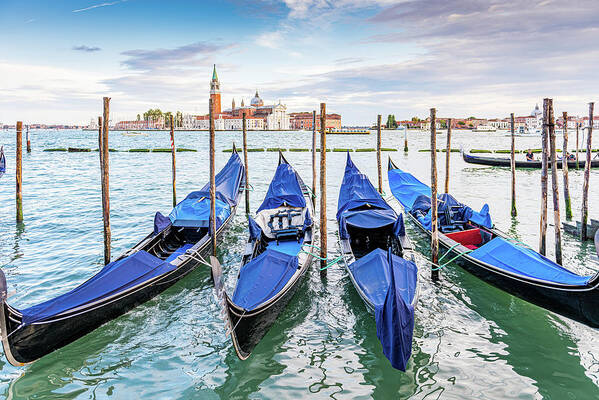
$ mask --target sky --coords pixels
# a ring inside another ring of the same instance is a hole
[[[399,119],[428,116],[430,107],[436,107],[438,117],[507,117],[510,112],[527,116],[544,97],[553,98],[557,114],[588,115],[588,102],[599,100],[599,0],[487,0],[290,0],[214,1],[96,0],[26,1],[0,0],[0,123],[88,123],[102,113],[102,96],[111,97],[112,120],[132,119],[150,108],[196,114],[207,114],[209,85],[214,63],[220,79],[223,105],[249,101],[257,89],[266,103],[286,103],[289,112],[312,111],[325,101],[328,111],[341,113],[343,125],[363,125],[375,122],[377,114],[393,114]]]

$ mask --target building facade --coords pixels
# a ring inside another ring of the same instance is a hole
[[[313,112],[300,112],[298,113],[290,113],[290,125],[291,129],[298,130],[307,130],[309,131],[313,129]],[[334,114],[326,114],[325,129],[339,129],[342,127],[341,120],[341,115],[333,113]],[[320,116],[318,113],[316,116],[316,129],[319,130],[321,125],[320,120]]]

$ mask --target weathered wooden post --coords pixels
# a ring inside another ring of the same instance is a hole
[[[514,113],[511,113],[510,116],[511,140],[511,178],[512,176],[511,183],[511,213],[512,217],[517,216],[516,201],[516,182],[515,184],[516,179],[515,160],[515,126]]]
[[[578,122],[576,122],[576,169],[579,169],[579,131],[580,123]]]
[[[587,138],[586,155],[586,159],[584,175],[583,192],[581,219],[581,240],[585,241],[587,238],[588,204],[588,198],[589,182],[591,162],[591,152],[593,123],[594,105],[594,101],[589,104],[589,124]]]
[[[316,110],[313,110],[312,138],[312,198],[313,208],[317,207],[316,206],[316,183],[317,177],[316,156],[316,144],[317,140],[316,127]]]
[[[103,214],[104,236],[104,260],[105,264],[110,263],[111,257],[111,238],[110,215],[109,190],[109,146],[108,142],[109,128],[109,109],[110,97],[104,97],[103,102],[102,140],[101,158],[102,160],[102,198]]]
[[[567,112],[563,112],[563,138],[562,161],[563,178],[564,186],[564,193],[565,209],[566,219],[572,219],[571,201],[569,192],[568,163],[568,132],[567,123],[568,117]]]
[[[431,129],[430,127],[431,135],[430,141],[431,145],[431,260],[432,264],[431,271],[431,279],[435,282],[439,280],[438,253],[439,248],[438,241],[438,224],[437,219],[438,215],[437,206],[437,176],[436,153],[436,109],[431,107],[430,111]]]
[[[327,254],[327,227],[326,206],[327,202],[326,191],[326,103],[320,103],[320,139],[321,137],[320,146],[320,240],[321,276],[326,276]]]
[[[540,227],[539,254],[546,255],[546,241],[547,219],[547,198],[548,152],[548,140],[549,118],[549,99],[545,98],[543,106],[543,117],[542,140],[542,157],[541,180],[541,206]]]
[[[449,193],[449,188],[450,166],[451,143],[451,127],[452,119],[450,118],[447,122],[447,127],[448,131],[447,132],[446,155],[445,166],[446,173],[445,178],[445,193]]]
[[[23,221],[22,194],[22,121],[17,121],[16,126],[16,222],[19,223]]]
[[[377,163],[378,183],[378,187],[379,193],[383,193],[382,184],[382,174],[381,151],[381,117],[380,113],[377,117],[377,148],[376,146],[377,152]]]
[[[209,220],[212,249],[212,255],[216,258],[216,228],[215,205],[216,200],[215,198],[216,194],[215,181],[215,137],[214,114],[214,106],[212,98],[209,101],[209,142],[210,164],[210,215],[210,222]]]
[[[407,133],[408,129],[407,126],[404,126],[404,152],[408,153],[408,144]]]
[[[31,145],[29,133],[29,125],[27,125],[26,135],[26,139],[27,153],[31,153]]]
[[[176,161],[174,135],[174,128],[173,117],[171,113],[170,118],[170,135],[171,143],[172,165],[172,193],[173,207],[177,206],[176,195]]]
[[[244,109],[242,112],[242,121],[243,143],[243,147],[245,170],[245,179],[246,183],[245,198],[246,216],[250,214],[250,209],[249,186],[249,167],[248,163],[247,140],[247,129],[246,112]]]
[[[554,217],[555,242],[556,250],[555,249],[556,263],[562,265],[561,233],[561,226],[559,204],[559,191],[558,182],[557,159],[557,154],[555,132],[555,121],[553,107],[553,100],[549,99],[549,131],[551,160],[552,182],[552,193]],[[562,161],[567,164],[567,160],[563,159]]]

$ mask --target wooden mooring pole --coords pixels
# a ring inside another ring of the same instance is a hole
[[[23,221],[22,193],[22,121],[17,121],[16,126],[16,222],[19,223]]]
[[[510,116],[511,141],[511,216],[513,217],[517,216],[516,201],[516,185],[515,152],[515,124],[514,113],[511,113]]]
[[[430,108],[431,132],[431,136],[430,140],[431,146],[431,260],[432,264],[431,271],[431,279],[435,282],[439,280],[438,254],[439,248],[438,240],[437,205],[437,176],[436,153],[436,108]]]
[[[546,255],[546,241],[547,219],[547,205],[548,155],[548,140],[549,118],[549,99],[545,98],[543,105],[543,117],[542,140],[542,150],[541,187],[541,204],[540,227],[539,250],[539,254]]]
[[[580,123],[577,122],[576,125],[576,169],[579,169],[579,131]]]
[[[406,125],[404,128],[404,152],[408,153],[408,144],[407,133],[408,129]]]
[[[111,257],[111,238],[110,215],[109,188],[109,146],[108,142],[109,128],[109,111],[110,97],[103,97],[103,104],[102,137],[101,157],[102,163],[102,197],[103,215],[104,237],[104,263],[106,264],[110,263]]]
[[[382,173],[381,150],[381,117],[380,113],[377,117],[377,145],[376,149],[377,153],[377,163],[378,185],[378,189],[379,193],[383,193],[382,184]]]
[[[320,272],[321,276],[326,276],[327,272],[326,268],[327,264],[327,224],[326,207],[327,203],[326,190],[326,103],[320,103],[320,139],[321,137],[320,146],[320,246],[321,268]]]
[[[26,135],[26,139],[27,153],[31,153],[31,145],[29,133],[29,125],[27,125]]]
[[[317,140],[316,127],[316,110],[313,110],[312,138],[312,200],[314,210],[316,205],[316,183],[317,179],[316,154],[316,144]]]
[[[216,258],[216,228],[215,205],[215,197],[216,193],[215,182],[215,138],[214,115],[213,107],[214,108],[213,100],[209,98],[209,142],[210,164],[210,219],[209,223],[212,248],[212,255]]]
[[[452,119],[450,118],[447,122],[447,130],[448,128],[447,135],[446,149],[445,166],[445,185],[444,192],[449,194],[449,188],[450,166],[451,143],[451,127]]]
[[[249,182],[249,166],[248,162],[247,141],[247,126],[246,113],[245,109],[242,113],[242,121],[243,143],[244,162],[245,168],[245,201],[246,215],[250,215],[250,211]]]
[[[174,138],[174,130],[173,117],[171,113],[170,118],[170,135],[171,143],[172,165],[172,193],[173,207],[177,206],[176,193],[176,158],[175,151],[176,153]]]
[[[562,265],[561,229],[561,225],[559,205],[559,191],[558,182],[557,159],[557,153],[555,131],[555,121],[553,107],[553,100],[549,98],[549,127],[548,125],[550,144],[551,161],[552,183],[552,194],[554,218],[555,244],[555,251],[556,263]],[[567,160],[563,157],[562,161],[567,164]]]
[[[585,241],[587,238],[588,204],[589,179],[590,175],[591,159],[592,133],[593,127],[594,101],[589,104],[589,124],[587,137],[586,156],[586,160],[584,174],[583,193],[581,217],[581,240]]]
[[[565,211],[566,219],[570,220],[572,218],[571,201],[569,191],[568,163],[568,130],[567,126],[568,116],[567,112],[563,112],[563,137],[562,160],[563,179],[564,187],[564,191]]]

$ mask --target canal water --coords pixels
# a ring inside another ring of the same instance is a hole
[[[207,268],[197,270],[159,296],[71,344],[26,367],[16,368],[0,357],[0,397],[12,399],[156,398],[160,399],[215,398],[344,398],[485,399],[511,398],[534,399],[599,399],[599,351],[596,330],[552,313],[496,289],[453,265],[444,268],[438,285],[431,284],[428,267],[421,262],[422,293],[418,304],[412,356],[405,373],[394,370],[381,352],[373,316],[369,315],[344,271],[338,265],[330,268],[326,279],[321,279],[315,265],[309,271],[309,277],[248,360],[239,361],[225,332]],[[46,147],[97,147],[97,133],[80,131],[31,131],[33,153],[23,155],[24,224],[14,224],[14,131],[0,131],[0,144],[5,144],[8,172],[0,180],[0,265],[9,281],[10,303],[19,309],[53,297],[78,285],[101,268],[102,254],[101,196],[98,153],[42,152]],[[123,252],[152,230],[154,212],[169,213],[171,202],[171,166],[169,153],[111,152],[110,157],[110,192],[113,256]],[[540,175],[538,170],[517,170],[517,219],[510,216],[510,169],[477,166],[464,163],[459,153],[452,153],[450,184],[452,195],[478,210],[488,202],[496,226],[537,249],[540,206]],[[199,151],[177,153],[177,192],[180,199],[208,181],[208,134],[204,132],[176,132],[177,145]],[[430,153],[417,151],[429,147],[429,134],[409,132],[409,151],[384,152],[384,189],[389,196],[385,166],[389,154],[398,165],[428,183],[430,174]],[[219,249],[229,290],[233,286],[248,229],[242,207]],[[328,236],[330,257],[337,255],[335,212],[346,156],[343,152],[327,153]],[[258,208],[277,164],[277,152],[249,152],[252,210]],[[583,244],[564,233],[564,266],[582,274],[592,274],[599,266],[592,243]],[[248,132],[249,148],[309,148],[311,132]],[[453,147],[507,149],[511,139],[504,133],[454,132]],[[146,136],[129,137],[111,131],[110,147],[119,150],[134,148],[169,148],[167,132],[153,132]],[[329,148],[375,148],[376,135],[364,136],[327,136]],[[221,151],[241,142],[241,132],[217,132],[217,169],[223,166],[230,154]],[[286,156],[308,184],[311,180],[311,152],[286,152]],[[356,165],[376,183],[376,156],[374,152],[351,153]],[[574,215],[579,219],[583,176],[582,171],[569,171]],[[599,172],[592,171],[589,198],[591,216],[599,218]],[[383,147],[403,149],[403,132],[383,132]],[[407,229],[421,254],[428,255],[429,242],[410,224]],[[540,137],[517,137],[517,149],[540,148]],[[444,179],[444,154],[439,152],[439,183]],[[553,226],[548,227],[548,249],[553,259]],[[438,148],[445,145],[445,134],[438,134]],[[549,223],[553,223],[549,198]]]

